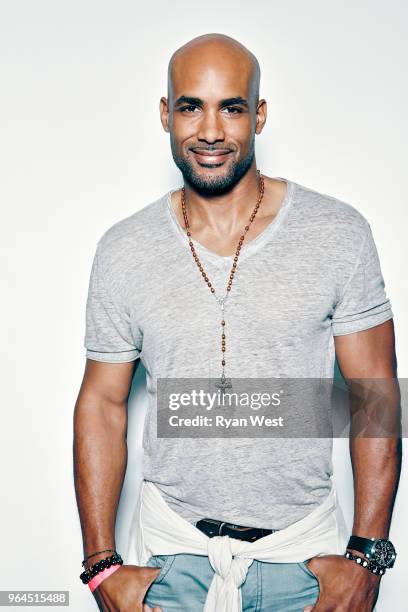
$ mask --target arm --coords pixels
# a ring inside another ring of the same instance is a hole
[[[94,361],[87,359],[84,376],[74,411],[74,481],[83,536],[84,558],[95,551],[107,548],[115,548],[115,518],[127,462],[127,447],[126,443],[127,423],[127,401],[135,362],[113,364]],[[100,555],[91,559],[93,563],[107,555]]]
[[[350,449],[353,471],[355,496],[354,507],[354,520],[352,534],[367,538],[375,537],[388,538],[395,497],[397,490],[401,466],[401,437],[357,437],[353,435],[350,438]],[[386,387],[384,398],[387,409],[391,412],[395,411],[399,404],[398,386],[395,382],[397,378],[397,365],[393,321],[389,320],[382,324],[364,331],[335,338],[336,354],[341,373],[345,379],[393,379],[393,383]]]
[[[127,461],[127,402],[134,370],[135,362],[119,363],[105,363],[87,359],[84,376],[74,411],[74,441],[73,448],[75,489],[82,530],[84,558],[96,551],[111,548],[115,549],[115,524],[117,508],[125,474]],[[101,610],[142,610],[142,603],[145,592],[161,569],[124,565],[100,584],[94,593]],[[90,566],[113,553],[102,553],[89,560]]]
[[[358,437],[351,435],[350,446],[355,492],[353,534],[362,537],[388,537],[392,512],[399,479],[401,460],[401,439],[397,437]],[[340,555],[329,555],[325,557],[315,557],[309,562],[310,568],[316,575],[320,584],[320,596],[314,608],[308,607],[305,611],[323,612],[329,609],[335,609],[339,612],[371,612],[376,602],[381,578]],[[345,379],[359,379],[360,384],[365,379],[395,380],[387,389],[394,389],[397,376],[393,319],[366,330],[335,337],[336,354],[341,373]],[[388,393],[386,408],[392,412],[391,419],[396,415],[399,402],[399,393]],[[351,410],[358,410],[359,399],[351,399]],[[370,408],[363,399],[365,410]]]

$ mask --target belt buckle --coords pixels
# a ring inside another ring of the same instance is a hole
[[[218,535],[221,536],[223,535],[222,532],[223,527],[228,523],[225,522],[221,522],[221,524],[219,526],[218,531]]]
[[[252,531],[254,529],[249,527],[239,528],[243,526],[239,526],[228,522],[221,522],[220,526],[219,527],[218,532],[220,536],[223,535],[223,528],[226,526],[231,530],[233,531],[235,535],[233,535],[229,534],[229,538],[230,537],[244,541],[251,541],[241,535],[242,534],[248,531]]]

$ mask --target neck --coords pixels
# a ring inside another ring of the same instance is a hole
[[[259,197],[259,181],[255,162],[240,181],[226,194],[210,196],[203,196],[189,185],[185,185],[185,192],[186,208],[190,227],[198,229],[205,227],[215,235],[225,236],[233,234],[246,223]]]

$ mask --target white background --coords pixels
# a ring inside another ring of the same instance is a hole
[[[168,135],[162,131],[158,111],[159,97],[166,94],[166,68],[171,52],[190,39],[206,32],[221,32],[239,39],[257,55],[262,68],[261,95],[268,100],[268,122],[257,142],[258,165],[265,174],[284,177],[346,201],[362,212],[371,223],[395,317],[399,377],[408,377],[407,327],[406,230],[407,56],[407,5],[402,1],[291,1],[259,0],[251,7],[248,2],[146,2],[86,0],[21,2],[17,0],[0,4],[1,237],[2,265],[2,382],[1,463],[2,476],[1,535],[3,565],[0,575],[0,589],[70,589],[72,611],[96,610],[92,595],[80,581],[82,547],[72,477],[72,416],[85,362],[83,343],[85,304],[92,259],[98,238],[110,225],[136,211],[182,182],[170,154]],[[119,511],[117,539],[119,552],[125,553],[128,527],[140,477],[140,427],[145,408],[142,367],[138,369],[130,404],[129,459],[127,477]],[[399,554],[395,568],[383,578],[378,611],[408,610],[402,565],[408,565],[406,528],[408,479],[405,472],[402,477],[391,534]],[[351,522],[352,486],[346,440],[336,443],[335,469],[343,510]]]

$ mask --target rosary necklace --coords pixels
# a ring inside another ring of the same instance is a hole
[[[225,322],[225,307],[226,301],[230,293],[234,276],[236,269],[239,256],[244,239],[257,212],[264,194],[264,179],[259,170],[257,171],[259,182],[259,194],[257,202],[247,224],[244,229],[237,246],[230,273],[225,295],[222,297],[218,297],[200,261],[193,244],[186,209],[185,186],[181,191],[181,201],[184,220],[186,229],[186,233],[189,239],[189,244],[192,254],[204,280],[220,306],[221,310],[221,362],[221,374],[220,381],[216,383],[216,387],[221,389],[222,394],[227,388],[231,390],[232,386],[231,380],[226,378],[225,373],[226,358],[225,360],[226,345]]]

